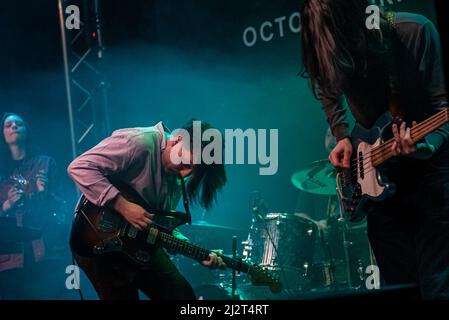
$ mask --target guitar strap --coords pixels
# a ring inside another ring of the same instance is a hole
[[[188,197],[186,189],[185,181],[184,177],[181,177],[181,184],[183,200],[184,207],[187,215],[187,220],[190,225],[192,220],[191,216],[191,213],[190,213]]]

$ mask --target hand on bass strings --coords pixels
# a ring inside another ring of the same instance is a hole
[[[350,162],[353,149],[351,142],[349,138],[344,138],[338,142],[334,148],[331,152],[329,156],[329,160],[334,167],[339,170],[350,169]]]

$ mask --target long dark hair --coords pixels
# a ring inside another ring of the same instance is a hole
[[[381,12],[381,30],[368,30],[366,23],[367,16],[365,12],[370,3],[366,0],[306,0],[301,9],[301,17],[302,29],[301,33],[302,45],[302,55],[304,68],[303,76],[309,78],[316,98],[318,90],[325,95],[331,96],[340,93],[344,82],[347,77],[358,72],[363,72],[367,67],[367,57],[371,52],[384,53],[388,50],[383,32],[384,20]]]
[[[223,188],[227,181],[224,165],[224,153],[222,148],[222,155],[223,157],[221,163],[204,164],[202,160],[200,164],[194,164],[191,176],[189,178],[187,184],[187,191],[189,198],[192,203],[199,203],[204,209],[210,209],[215,202],[218,193]],[[192,119],[185,124],[182,128],[188,132],[191,138],[193,136],[193,123],[198,120]],[[213,128],[209,123],[201,121],[201,134],[205,131]],[[202,149],[210,142],[202,141]],[[190,150],[193,150],[191,143]]]
[[[0,177],[6,177],[13,166],[13,161],[9,146],[6,142],[3,131],[4,125],[6,119],[11,116],[15,116],[20,117],[23,121],[25,125],[26,129],[26,140],[25,144],[26,152],[26,156],[27,158],[33,155],[37,152],[37,147],[34,145],[31,132],[30,127],[27,121],[21,116],[17,114],[8,112],[3,115],[1,122],[1,129],[2,129],[0,141]]]

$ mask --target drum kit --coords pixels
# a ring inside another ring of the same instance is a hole
[[[278,273],[284,286],[283,292],[277,295],[271,294],[266,288],[256,287],[245,281],[246,277],[239,277],[237,295],[231,296],[231,279],[229,273],[219,272],[219,276],[196,287],[197,294],[204,299],[242,299],[246,300],[265,299],[281,299],[319,294],[323,293],[327,295],[337,291],[357,291],[366,289],[365,283],[369,275],[365,272],[368,267],[376,264],[368,240],[365,222],[353,223],[347,220],[340,209],[336,185],[336,169],[326,160],[318,160],[292,174],[291,183],[308,197],[317,199],[322,203],[327,203],[324,219],[316,220],[306,213],[300,212],[295,213],[269,212],[259,192],[251,193],[250,208],[253,219],[246,240],[242,242],[243,247],[242,260],[256,264]],[[325,139],[325,147],[331,152],[336,143],[329,129]],[[196,224],[198,228],[206,228],[210,231],[221,230],[226,227],[209,224],[203,221]]]
[[[327,197],[328,207],[325,219],[317,221],[304,213],[270,213],[260,212],[260,207],[255,205],[256,210],[247,240],[243,242],[244,247],[243,254],[244,260],[259,264],[265,268],[278,272],[285,285],[286,293],[298,296],[333,290],[364,290],[367,275],[365,271],[368,266],[375,264],[374,259],[368,241],[365,223],[355,224],[345,220],[339,211],[335,177],[337,172],[327,160],[320,160],[294,173],[291,178],[293,185],[303,192],[321,197]],[[258,298],[256,294],[252,298]]]
[[[237,282],[232,280],[231,271],[212,271],[194,267],[192,282],[200,299],[240,299],[247,300],[270,299],[286,299],[323,293],[327,295],[339,291],[356,291],[363,290],[368,276],[365,272],[367,267],[375,263],[368,241],[365,222],[355,224],[344,219],[339,210],[335,178],[336,171],[327,160],[319,160],[294,173],[291,178],[293,185],[305,194],[325,199],[328,205],[325,219],[315,220],[305,213],[269,212],[260,194],[256,192],[251,195],[250,208],[253,218],[249,230],[240,234],[248,236],[242,243],[241,257],[244,261],[257,264],[278,274],[284,286],[283,292],[277,295],[270,293],[267,288],[253,287],[244,275],[237,275]],[[221,232],[229,234],[238,232],[238,230],[219,225],[215,225],[202,220],[189,226],[197,236],[202,234],[209,235],[214,234],[214,238]],[[195,239],[203,243],[206,239]],[[236,292],[235,297],[230,292]]]

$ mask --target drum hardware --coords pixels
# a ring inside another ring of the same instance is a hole
[[[252,220],[253,224],[259,222],[262,226],[263,230],[268,237],[270,243],[268,243],[272,250],[271,254],[274,254],[277,259],[279,252],[277,244],[273,238],[273,236],[269,229],[264,217],[264,215],[267,215],[268,210],[266,206],[265,202],[261,195],[260,191],[253,191],[250,197],[249,203],[250,211],[253,216]],[[291,292],[289,280],[286,273],[284,269],[284,264],[279,258],[271,263],[267,264],[262,261],[261,265],[265,266],[269,269],[276,270],[272,268],[277,265],[277,271],[279,271],[280,275],[283,280],[283,284],[285,288],[286,292]]]
[[[336,274],[335,276],[336,268],[334,258],[329,243],[324,234],[324,232],[321,228],[319,231],[320,232],[320,236],[321,244],[325,253],[326,259],[328,262],[328,267],[326,268],[325,277],[327,286],[331,287],[336,290],[340,289],[339,288],[339,284],[337,280],[336,282]]]
[[[312,286],[311,291],[326,290],[336,291],[347,285],[346,278],[346,266],[344,260],[334,260],[330,262],[328,261],[315,262],[312,267],[311,278]]]
[[[239,295],[236,295],[236,273],[237,273],[235,269],[232,269],[232,277],[231,296],[232,300],[238,300],[240,299]],[[232,241],[232,254],[234,259],[236,258],[237,254],[237,237],[235,236],[233,236]]]
[[[357,268],[358,280],[360,281],[359,286],[359,288],[362,288],[365,283],[365,278],[363,264],[361,259],[358,259],[357,262],[358,266]]]
[[[375,265],[375,259],[366,237],[359,233],[367,227],[364,225],[354,227],[344,216],[341,209],[341,205],[336,197],[337,193],[335,177],[336,177],[336,171],[327,159],[316,161],[304,168],[295,172],[291,177],[291,181],[296,188],[310,194],[327,196],[328,200],[326,215],[327,219],[325,223],[320,223],[309,218],[309,219],[317,224],[321,242],[316,244],[322,249],[323,258],[317,262],[313,261],[309,274],[312,278],[317,277],[321,277],[320,283],[319,287],[323,287],[337,289],[343,285],[352,289],[359,289],[364,288],[366,277],[364,270],[369,264]],[[317,272],[323,274],[320,276],[316,276]],[[304,214],[303,219],[309,216]],[[369,252],[369,260],[367,258]],[[332,239],[331,243],[328,242]]]
[[[343,245],[345,260],[346,270],[347,278],[347,282],[350,288],[354,287],[353,286],[351,275],[350,265],[349,248],[351,244],[347,239],[346,229],[347,228],[343,227],[342,238],[343,236]]]

